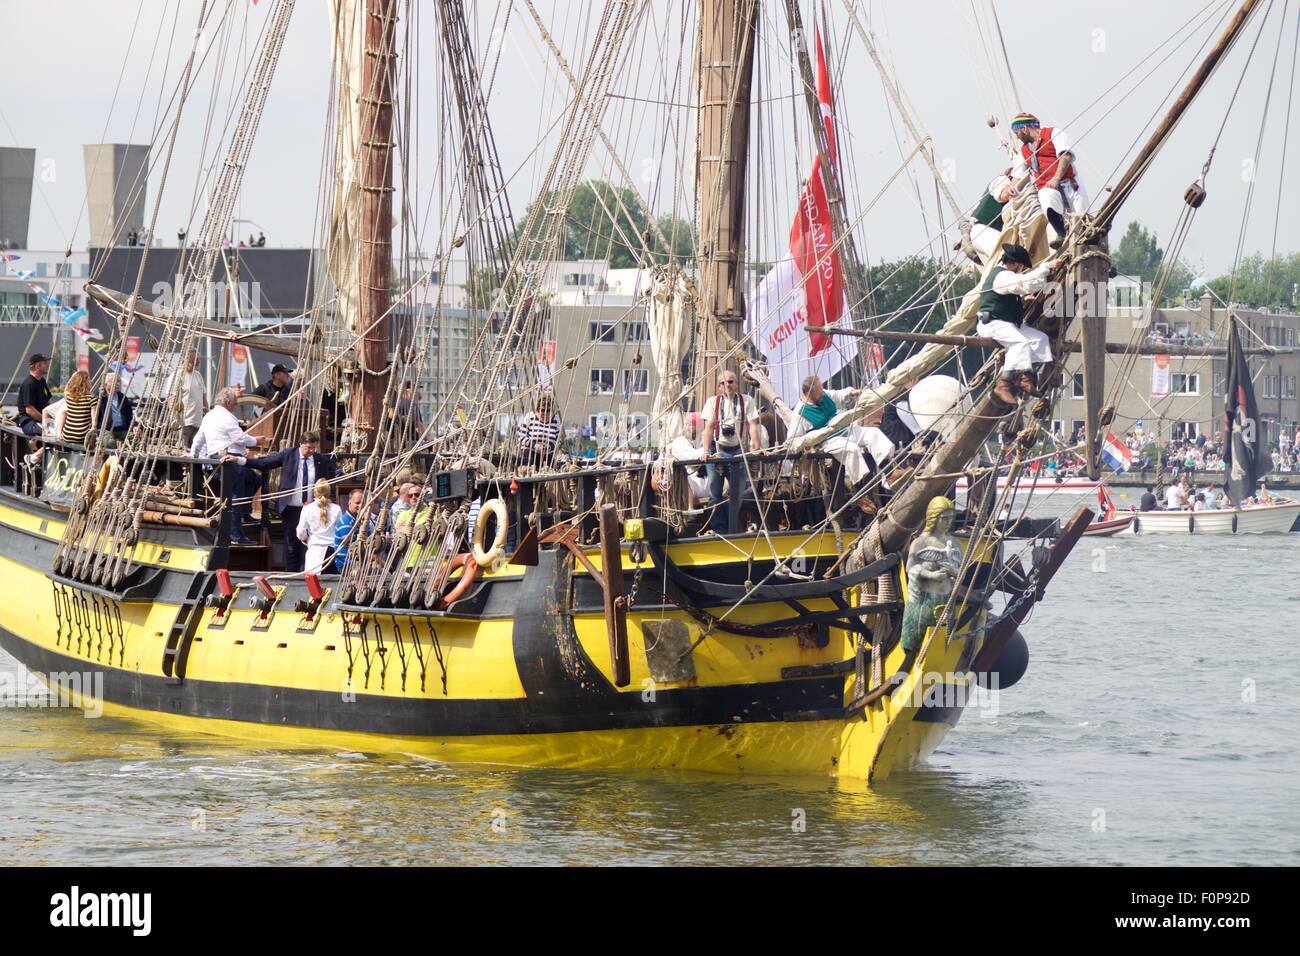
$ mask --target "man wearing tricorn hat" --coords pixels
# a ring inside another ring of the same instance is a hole
[[[1052,358],[1049,340],[1045,333],[1024,324],[1024,297],[1043,290],[1056,259],[1048,259],[1034,269],[1028,251],[1020,245],[1008,243],[1002,246],[1001,263],[990,270],[980,289],[978,333],[994,340],[1006,350],[1001,376],[995,385],[995,394],[1006,403],[1015,404],[1020,391],[1036,394],[1037,378],[1033,368],[1035,363],[1047,363]]]

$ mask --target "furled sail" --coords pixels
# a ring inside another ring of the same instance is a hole
[[[360,257],[355,252],[361,236],[361,192],[358,162],[362,140],[362,71],[364,60],[364,3],[359,0],[329,0],[332,34],[331,55],[336,78],[333,195],[332,216],[328,237],[328,261],[335,292],[336,312],[341,322],[355,337],[360,331],[355,327],[360,306]]]
[[[652,271],[646,314],[651,350],[656,369],[657,381],[652,420],[658,423],[659,444],[665,455],[675,439],[684,432],[681,405],[685,389],[682,371],[682,361],[690,345],[691,325],[686,306],[687,290],[681,272],[665,267],[655,267]]]

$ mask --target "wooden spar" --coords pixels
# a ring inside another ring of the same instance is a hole
[[[742,267],[745,186],[748,152],[750,97],[757,20],[757,0],[700,0],[697,60],[699,107],[697,126],[696,194],[699,213],[698,263],[699,277],[696,408],[700,410],[715,392],[718,368],[733,342],[743,337],[744,313]]]
[[[211,528],[216,522],[216,518],[190,516],[167,513],[147,509],[143,509],[139,512],[141,520],[146,522],[205,529]]]
[[[146,495],[144,504],[149,510],[167,514],[199,518],[205,518],[207,514],[201,509],[187,507],[160,500],[154,495]]]
[[[1120,207],[1127,198],[1150,162],[1171,133],[1203,85],[1235,41],[1259,0],[1245,0],[1234,16],[1217,43],[1185,86],[1179,96],[1119,182],[1112,190],[1094,218],[1100,230],[1108,229]]]
[[[963,470],[1008,410],[989,389],[959,425],[948,442],[938,448],[929,467],[905,486],[879,514],[873,526],[877,531],[869,537],[863,558],[869,563],[887,554],[902,551],[914,533],[920,528],[930,499],[949,490],[953,481],[944,475]],[[1246,0],[1231,24],[1183,92],[1170,112],[1121,180],[1125,192],[1113,194],[1102,208],[1110,220],[1173,129],[1173,122],[1192,101],[1219,59],[1242,29],[1255,0]],[[1105,261],[1095,255],[1087,261]]]
[[[627,599],[623,593],[623,578],[618,507],[610,502],[601,506],[599,514],[599,541],[603,574],[599,579],[603,586],[604,612],[607,627],[614,686],[623,687],[630,683],[630,663],[627,628]]]
[[[301,347],[301,336],[283,336],[242,332],[229,324],[198,320],[177,320],[155,313],[152,304],[137,299],[134,308],[128,308],[130,296],[94,283],[88,283],[84,289],[87,295],[107,310],[125,315],[129,313],[134,318],[165,327],[183,322],[185,327],[209,338],[237,343],[271,353],[293,356],[297,356]],[[324,361],[327,357],[323,348],[311,357]]]
[[[1083,452],[1088,477],[1093,480],[1100,478],[1100,447],[1104,426],[1100,419],[1105,390],[1106,366],[1106,338],[1108,273],[1110,264],[1105,230],[1098,234],[1096,244],[1085,247],[1090,254],[1074,261],[1070,271],[1070,280],[1075,290],[1093,290],[1092,294],[1077,294],[1075,319],[1079,322],[1085,409],[1085,446]]]
[[[885,342],[904,342],[949,345],[960,348],[999,348],[998,343],[988,337],[923,333],[892,332],[879,330],[863,331],[839,328],[809,326],[808,331],[821,331],[830,334],[852,336]],[[1190,346],[1145,344],[1133,346],[1122,343],[1106,343],[1105,350],[1108,354],[1126,354],[1214,357],[1226,356],[1228,350],[1223,346]],[[1280,355],[1300,352],[1300,347],[1283,347],[1268,346],[1242,350],[1245,355]],[[1082,346],[1077,341],[1054,345],[1056,351],[1066,353],[1080,352]]]
[[[855,306],[860,311],[866,301],[865,291],[862,287],[865,278],[849,227],[843,193],[830,156],[830,144],[821,110],[818,87],[811,65],[798,0],[786,0],[787,18],[811,124],[831,220],[830,224],[832,248],[837,248],[843,261],[842,273],[851,309]],[[868,367],[865,341],[859,347],[861,370],[865,376]]]
[[[370,447],[380,432],[389,373],[393,209],[393,116],[395,41],[395,0],[365,0],[364,50],[361,91],[359,170],[360,191],[359,212],[359,305],[354,334],[358,344],[359,368],[350,411],[357,427],[357,444],[364,449]]]
[[[566,548],[602,589],[613,679],[616,686],[623,687],[630,683],[630,659],[627,630],[628,601],[623,592],[623,582],[620,527],[617,506],[607,503],[601,507],[598,516],[599,545],[602,564],[600,571],[595,567],[578,541],[579,527],[575,525],[556,526],[538,535],[534,527],[527,532],[533,538],[533,550],[540,544],[556,544]]]

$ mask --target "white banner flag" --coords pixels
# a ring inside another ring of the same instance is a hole
[[[817,374],[825,381],[852,361],[855,355],[853,339],[842,336],[832,336],[830,345],[813,358],[809,358],[810,339],[805,327],[805,295],[802,277],[793,258],[779,260],[758,285],[749,303],[747,312],[753,340],[767,360],[769,376],[784,401],[793,408],[801,399],[801,384],[806,375]],[[846,302],[842,314],[847,315],[849,310]]]
[[[1166,354],[1154,356],[1152,368],[1152,376],[1151,397],[1163,397],[1169,395],[1170,389],[1170,356]]]

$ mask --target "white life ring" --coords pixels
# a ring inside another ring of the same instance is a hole
[[[502,499],[494,498],[484,502],[476,521],[472,541],[474,561],[481,568],[487,568],[503,556],[509,525],[508,511]],[[484,519],[489,514],[495,516],[495,532],[491,550],[484,550],[484,539],[488,522]]]

